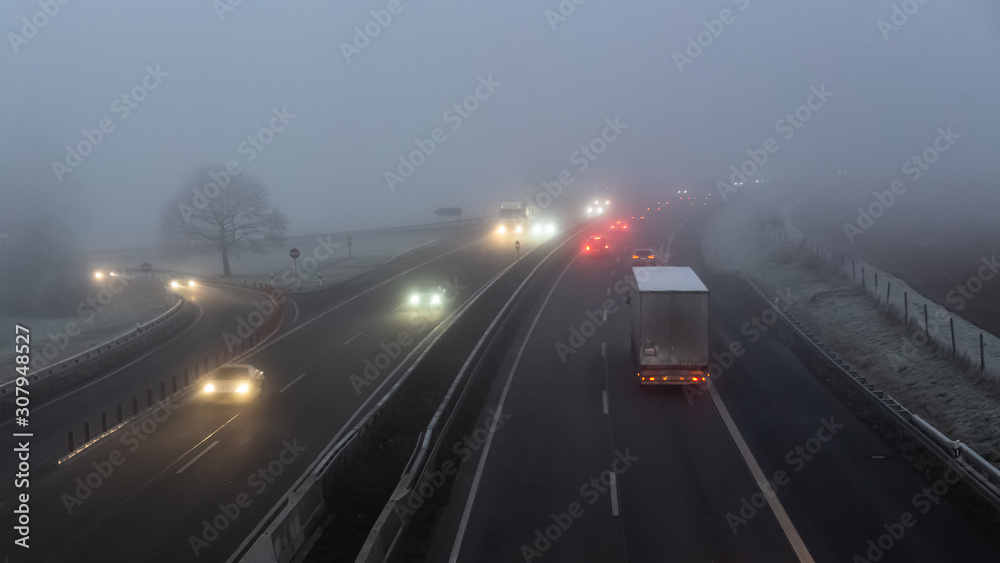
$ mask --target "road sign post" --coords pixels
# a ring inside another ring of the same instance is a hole
[[[347,237],[347,242],[349,253],[349,258],[353,257],[352,256],[352,239],[351,237]]]
[[[296,248],[292,248],[289,252],[289,256],[293,259],[293,272],[296,279],[298,282],[297,267],[297,259],[300,255],[300,251]]]
[[[521,245],[520,244],[519,240],[515,240],[514,244],[517,255],[517,260],[519,263],[519,253]]]

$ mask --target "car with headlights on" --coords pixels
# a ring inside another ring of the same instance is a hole
[[[167,280],[167,285],[170,289],[191,288],[195,287],[197,285],[194,279],[190,277],[172,277]]]
[[[243,364],[223,365],[209,373],[202,382],[201,393],[203,398],[215,401],[248,401],[262,392],[264,380],[264,373],[260,370],[251,365]]]
[[[444,289],[441,285],[434,283],[422,283],[414,287],[411,291],[407,299],[407,304],[409,308],[423,310],[435,310],[443,307],[446,299],[446,293]]]

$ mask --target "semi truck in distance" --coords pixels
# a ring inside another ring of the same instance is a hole
[[[498,233],[517,233],[526,232],[529,228],[529,223],[535,219],[537,214],[537,209],[530,200],[505,200],[500,203],[500,207],[498,215],[499,223],[497,230]]]
[[[690,267],[632,267],[637,289],[634,295],[631,289],[626,294],[625,298],[632,311],[631,348],[640,384],[652,385],[675,384],[698,384],[706,382],[709,376],[708,328],[709,290]]]

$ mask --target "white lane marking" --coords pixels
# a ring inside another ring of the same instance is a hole
[[[478,464],[462,516],[449,559],[449,563],[457,563],[464,534],[468,524],[474,502],[482,476],[496,427],[494,424],[490,430]],[[505,401],[515,373],[527,344],[531,340],[531,336],[548,302],[562,278],[579,256],[578,254],[567,265],[554,282],[539,309],[519,349],[509,373],[499,401],[495,410],[495,417],[499,418],[502,414]]]
[[[210,445],[186,464],[176,471],[176,474],[180,474],[199,459],[221,441],[217,440]]]
[[[800,562],[810,563],[814,561],[786,512],[769,485],[765,476],[722,401],[714,385],[710,382],[708,386],[711,397],[720,415],[751,473],[758,487],[761,491]]]
[[[168,465],[161,473],[178,462],[199,446],[208,440],[236,418],[239,416],[239,412],[218,428],[200,441]],[[158,474],[143,486],[144,487],[157,478],[160,475]]]
[[[348,344],[363,334],[363,331],[356,334],[342,344],[346,345]]]
[[[612,516],[619,516],[619,503],[617,485],[617,474],[611,471],[610,488],[611,504]]]
[[[603,407],[603,412],[605,415],[609,414],[609,404],[608,393],[607,389],[602,391]]]
[[[297,377],[280,390],[279,393],[282,393],[289,388],[295,383],[305,376],[304,372]]]
[[[297,322],[299,315],[299,308],[297,304],[294,299],[289,299],[289,302],[291,302],[295,309],[295,313],[291,324],[293,324],[293,325]]]

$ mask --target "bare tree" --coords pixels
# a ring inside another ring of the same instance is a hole
[[[262,185],[243,174],[231,175],[221,169],[203,167],[190,177],[182,189],[167,205],[162,214],[161,233],[168,241],[189,246],[215,247],[221,251],[224,276],[231,276],[229,256],[238,257],[241,250],[264,252],[264,245],[281,242],[287,228],[287,218],[271,203],[269,193]]]

